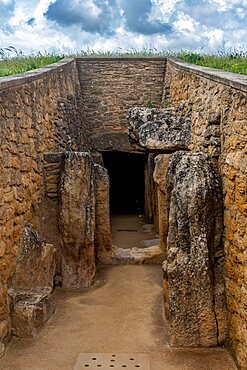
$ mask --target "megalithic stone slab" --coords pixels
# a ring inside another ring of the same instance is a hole
[[[95,249],[96,257],[99,262],[106,263],[111,263],[113,258],[113,250],[111,238],[110,214],[109,201],[109,178],[107,169],[97,164],[95,166],[95,188],[96,206],[95,239]]]
[[[60,196],[61,200],[60,205],[60,225],[62,241],[62,261],[61,265],[62,275],[62,283],[63,287],[76,288],[88,287],[92,284],[95,273],[94,233],[95,227],[95,178],[94,163],[91,157],[88,153],[80,152],[66,152],[65,157],[64,170],[61,180]]]
[[[154,180],[158,188],[158,203],[159,225],[160,247],[164,253],[165,257],[167,257],[167,245],[168,225],[168,221],[169,203],[167,197],[166,183],[168,166],[169,166],[169,161],[171,154],[161,154],[155,157],[155,169],[153,175]]]
[[[171,326],[171,335],[170,342],[171,346],[195,347],[202,346],[206,347],[214,346],[223,341],[226,333],[224,287],[224,274],[218,274],[218,259],[223,258],[221,246],[222,202],[219,176],[215,172],[208,156],[202,153],[192,153],[178,152],[171,156],[167,177],[167,190],[170,201],[169,218],[169,229],[167,241],[168,254],[167,261],[163,264],[169,295],[169,319]]]
[[[134,107],[129,109],[128,120],[129,136],[132,143],[138,143],[143,148],[150,150],[164,150],[171,151],[185,149],[189,147],[191,136],[191,123],[189,119],[180,115],[181,113],[176,112],[174,108],[161,109],[157,108]]]

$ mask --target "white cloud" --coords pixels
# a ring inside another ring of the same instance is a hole
[[[209,46],[209,48],[213,50],[217,50],[221,47],[222,47],[224,39],[224,31],[223,31],[219,29],[215,29],[215,30],[210,31],[205,34],[205,37],[207,37]]]
[[[246,27],[247,21],[247,5],[246,0],[207,0],[196,3],[191,0],[145,0],[141,1],[131,0],[136,5],[135,10],[137,19],[140,14],[137,9],[145,3],[146,9],[150,9],[146,23],[146,27],[157,24],[160,31],[149,34],[147,28],[144,33],[132,32],[127,28],[123,18],[126,14],[121,7],[122,0],[69,0],[62,2],[69,5],[75,15],[80,8],[83,15],[91,19],[98,19],[104,6],[104,11],[112,14],[104,25],[107,29],[109,21],[109,29],[115,32],[97,33],[97,27],[93,30],[82,29],[80,22],[75,23],[71,21],[58,24],[55,19],[50,20],[44,15],[51,4],[55,4],[57,0],[0,0],[0,41],[3,48],[12,45],[27,53],[31,50],[50,51],[55,49],[68,52],[89,48],[97,51],[106,50],[112,51],[148,48],[152,47],[159,50],[170,49],[187,49],[191,48],[215,51],[223,47],[246,47],[247,33]],[[172,32],[162,32],[160,25],[169,24],[172,28]],[[66,7],[61,16],[67,16]]]

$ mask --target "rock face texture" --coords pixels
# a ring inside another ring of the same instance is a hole
[[[17,337],[22,338],[26,338],[35,337],[42,327],[47,320],[51,317],[55,310],[55,307],[51,295],[51,288],[38,288],[40,289],[22,290],[10,290],[9,293],[12,299],[13,308],[11,312],[12,334]]]
[[[167,242],[167,261],[163,264],[168,291],[169,303],[169,319],[171,326],[171,332],[170,345],[175,346],[195,347],[200,346],[215,346],[226,339],[226,305],[222,262],[223,254],[221,242],[222,212],[221,188],[219,178],[215,172],[208,156],[201,153],[187,153],[179,152],[172,155],[167,174],[167,196],[170,201],[169,218],[169,228]]]
[[[159,225],[160,249],[161,248],[164,254],[165,258],[167,257],[167,245],[168,225],[169,203],[168,201],[166,185],[167,173],[170,158],[171,154],[161,154],[155,157],[155,167],[153,175],[154,180],[157,186],[158,192],[157,190],[158,196],[158,204],[157,209],[158,213]]]
[[[16,271],[13,276],[11,286],[9,290],[9,295],[11,299],[11,314],[12,334],[18,337],[23,338],[34,337],[42,327],[45,322],[50,318],[54,311],[54,306],[51,295],[53,287],[53,282],[55,271],[55,249],[52,244],[46,243],[43,238],[39,235],[37,231],[30,226],[26,226],[23,231],[20,241],[19,253],[17,257]]]
[[[26,290],[31,289],[35,289],[41,287],[48,287],[53,288],[53,280],[55,272],[55,249],[52,244],[46,243],[41,237],[36,230],[29,226],[26,226],[23,231],[20,241],[19,254],[17,258],[17,263],[16,270],[13,276],[11,286],[14,289],[22,289]]]
[[[76,63],[72,61],[63,62],[41,71],[31,72],[24,76],[0,78],[0,135],[1,139],[0,152],[1,161],[0,166],[1,179],[0,184],[0,297],[0,341],[6,342],[10,335],[10,300],[6,289],[11,285],[11,280],[16,268],[16,255],[19,255],[19,240],[26,225],[35,223],[33,213],[39,206],[44,196],[45,188],[43,160],[45,152],[70,150],[75,138],[77,142],[81,140],[79,134],[74,135],[72,126],[81,122],[81,118],[76,113],[78,102],[78,95],[80,91]]]
[[[223,240],[225,255],[225,269],[227,293],[229,338],[230,347],[240,368],[245,370],[247,362],[247,318],[246,314],[247,300],[247,285],[246,274],[247,256],[246,252],[247,240],[246,232],[247,228],[247,200],[246,185],[247,163],[247,80],[245,76],[209,70],[198,67],[187,65],[183,68],[180,63],[167,60],[164,94],[163,98],[175,107],[183,106],[183,115],[191,117],[192,125],[192,135],[190,149],[194,151],[199,151],[209,154],[215,161],[219,155],[218,166],[222,178],[224,209],[224,223]]]
[[[95,251],[96,257],[99,262],[106,263],[111,263],[113,256],[113,252],[111,238],[110,212],[109,191],[109,178],[107,170],[103,167],[99,165],[95,165],[95,196],[96,200],[95,229],[95,237],[94,241],[95,245]]]
[[[67,152],[65,155],[64,171],[61,178],[60,201],[60,223],[61,235],[63,244],[62,249],[62,260],[61,264],[62,282],[62,287],[78,288],[87,287],[92,284],[95,273],[94,233],[95,231],[95,178],[94,163],[91,157],[88,153],[78,152]]]
[[[155,165],[154,163],[156,155],[154,153],[150,153],[148,156],[145,166],[144,179],[145,177],[145,214],[148,219],[153,221],[156,230],[158,230],[158,216],[157,205],[158,201],[157,196],[157,188],[153,178],[153,174]]]
[[[133,143],[137,142],[143,148],[151,150],[176,150],[188,148],[190,142],[191,132],[191,126],[190,119],[178,116],[172,108],[162,109],[155,109],[135,107],[129,110],[128,122],[129,126],[129,135]]]
[[[116,150],[127,151],[131,151],[132,149],[128,134],[127,132],[119,132],[111,131],[109,132],[97,133],[90,138],[90,143],[92,147],[93,150],[102,151]]]

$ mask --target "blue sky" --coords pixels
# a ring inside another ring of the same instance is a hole
[[[158,50],[173,49],[171,50],[190,49],[214,52],[218,50],[227,49],[235,47],[247,50],[247,0],[0,0],[0,47],[7,47],[11,45],[26,53],[32,51],[54,51],[71,52],[83,50],[88,48],[97,51],[113,51],[148,48],[154,48]]]

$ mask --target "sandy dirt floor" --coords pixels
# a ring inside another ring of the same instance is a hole
[[[111,221],[112,237],[113,245],[120,248],[134,248],[132,247],[144,248],[159,244],[159,237],[155,231],[152,224],[146,222],[142,216],[134,215],[115,215],[111,217]]]
[[[52,319],[48,322],[36,338],[29,340],[20,340],[14,339],[7,348],[6,355],[0,362],[0,369],[11,370],[73,370],[78,354],[82,352],[95,353],[103,352],[130,353],[146,353],[151,355],[151,370],[231,370],[235,368],[229,354],[223,349],[182,350],[169,348],[167,341],[168,327],[163,317],[162,298],[162,273],[160,267],[150,265],[132,266],[126,266],[104,267],[98,272],[94,286],[86,290],[74,292],[57,289],[55,290],[56,312]]]

